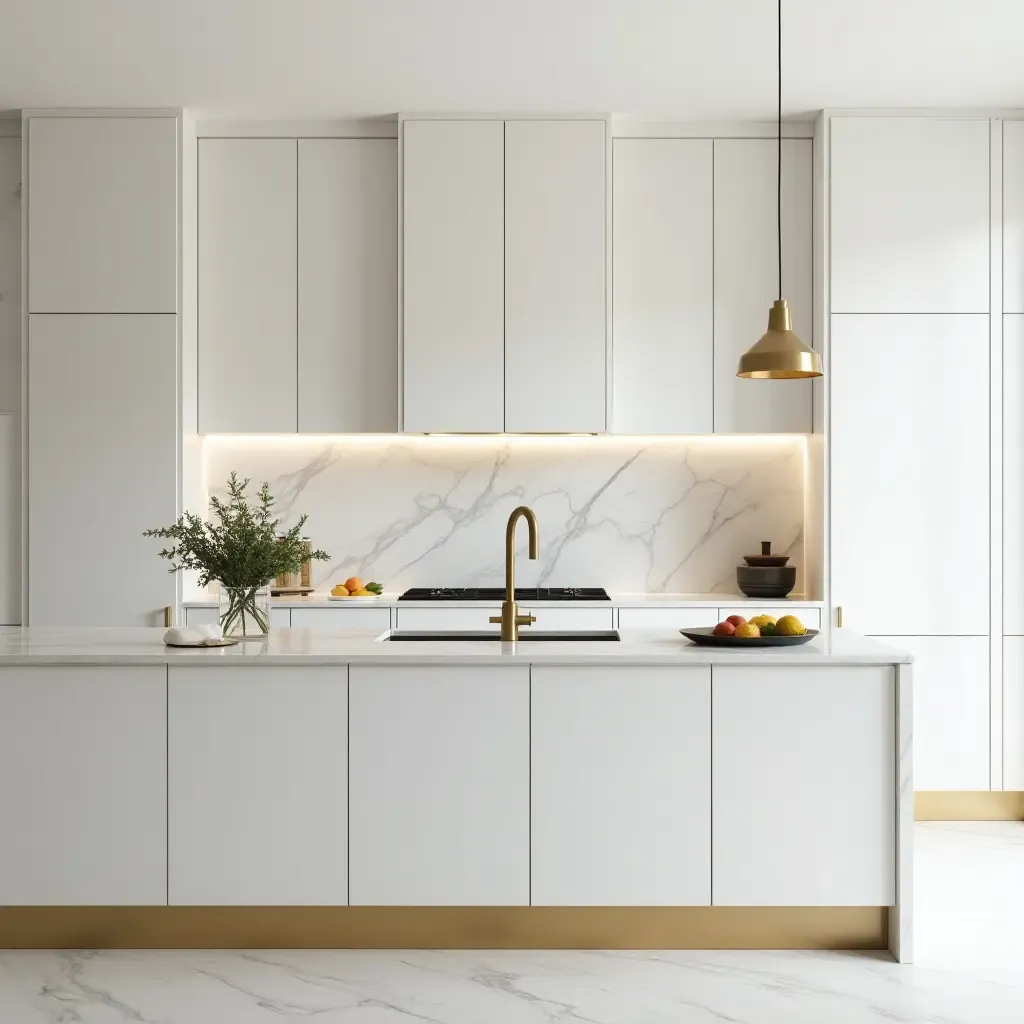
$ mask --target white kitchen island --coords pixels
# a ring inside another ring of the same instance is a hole
[[[670,631],[623,632],[618,642],[518,643],[387,642],[378,635],[276,630],[267,641],[209,650],[166,649],[158,629],[15,629],[0,634],[0,946],[306,946],[887,947],[902,962],[911,958],[911,692],[909,656],[844,630],[799,647],[728,650],[694,647]]]

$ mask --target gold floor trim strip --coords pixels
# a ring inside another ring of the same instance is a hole
[[[915,819],[920,821],[971,820],[983,821],[992,820],[1024,820],[1024,792],[1018,791],[920,791],[915,793]]]
[[[43,948],[429,948],[784,949],[886,949],[888,907],[685,907],[681,908],[415,907],[5,907],[0,908],[0,949]]]

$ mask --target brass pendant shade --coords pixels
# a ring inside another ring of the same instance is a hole
[[[778,297],[769,312],[768,331],[740,357],[736,376],[752,379],[794,379],[823,376],[820,354],[802,342],[793,331],[790,312],[786,301],[782,296],[782,188],[781,184],[782,166],[782,0],[778,0],[778,38],[777,179],[777,212]]]
[[[769,312],[768,330],[756,343],[741,356],[736,376],[755,379],[792,379],[821,376],[822,371],[820,355],[801,341],[792,328],[790,311],[785,299],[777,299]]]

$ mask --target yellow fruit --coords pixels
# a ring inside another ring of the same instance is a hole
[[[349,596],[349,591],[344,585],[340,585],[340,584],[333,587],[331,593],[334,596]]]
[[[760,614],[748,620],[760,628],[766,625],[776,625],[776,617],[766,614]]]
[[[755,638],[760,636],[760,628],[753,622],[746,622],[737,627],[735,631],[735,636],[742,638]]]
[[[776,634],[782,636],[796,636],[805,634],[807,631],[799,619],[793,615],[786,615],[777,620],[776,627]]]
[[[351,595],[363,588],[363,583],[359,577],[351,577],[345,581],[344,585]]]
[[[377,596],[372,592],[364,588],[360,588],[354,592],[351,596],[364,597],[372,597]]]

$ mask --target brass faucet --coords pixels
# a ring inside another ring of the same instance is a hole
[[[519,626],[528,626],[537,620],[534,615],[520,615],[515,598],[515,535],[517,523],[520,517],[524,517],[528,523],[529,535],[529,559],[536,560],[539,556],[538,531],[537,519],[533,510],[526,506],[518,506],[510,515],[506,529],[506,594],[499,617],[490,617],[489,622],[501,624],[501,642],[517,642]]]

